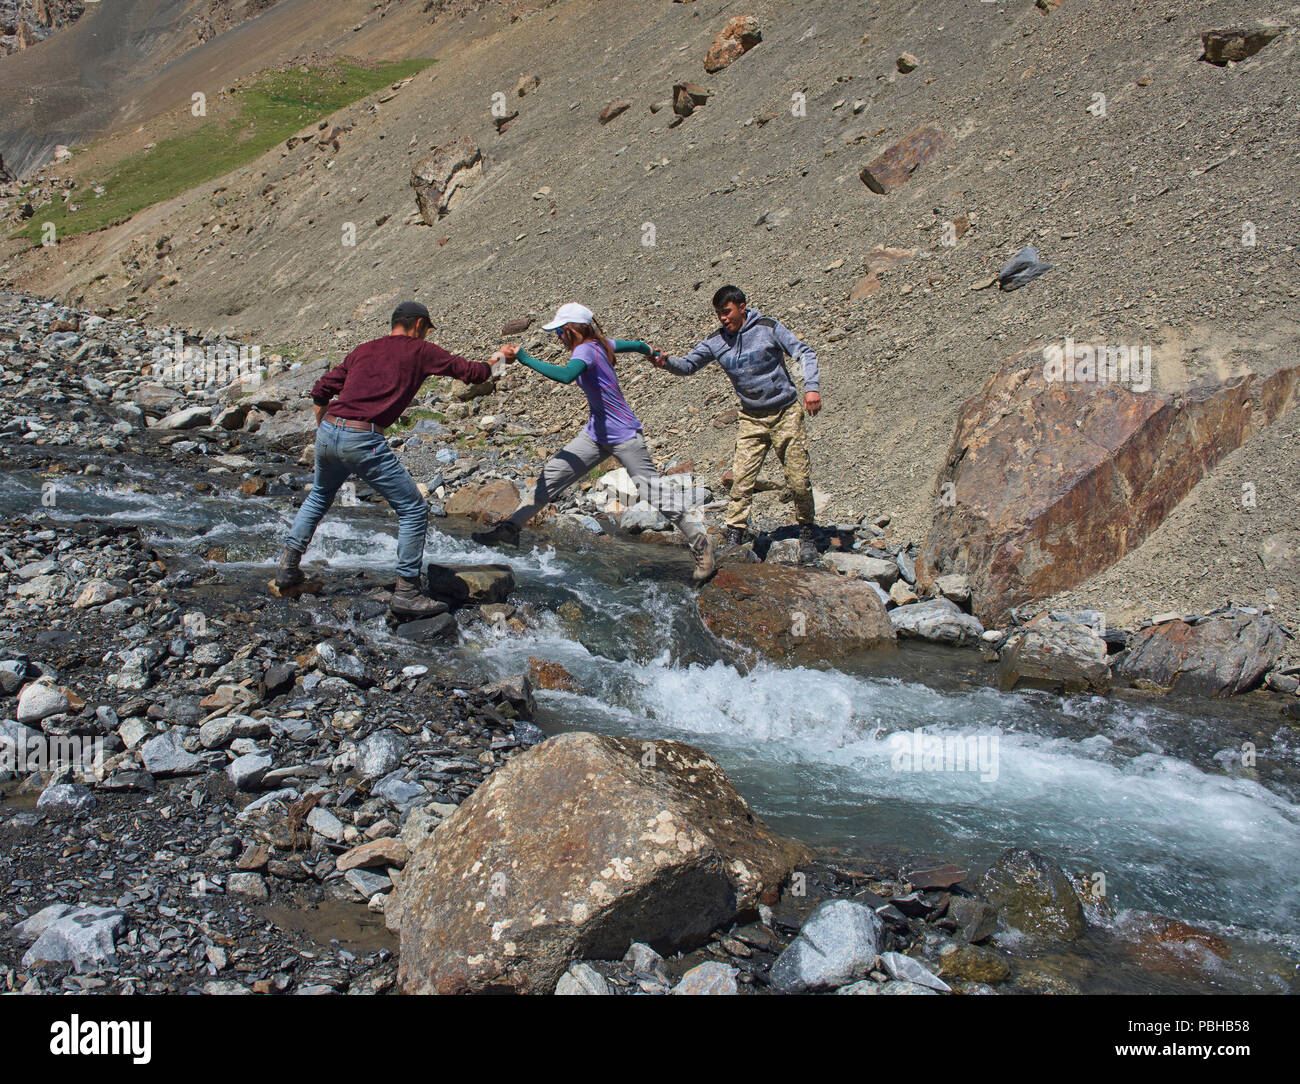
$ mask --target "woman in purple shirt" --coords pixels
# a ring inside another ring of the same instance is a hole
[[[712,574],[714,566],[713,544],[698,519],[685,516],[679,489],[663,483],[645,444],[641,424],[623,396],[614,367],[615,351],[634,351],[650,356],[650,349],[644,342],[611,341],[605,336],[591,310],[574,303],[563,305],[543,330],[555,331],[572,358],[566,366],[557,366],[532,357],[516,345],[504,347],[500,353],[560,383],[578,383],[587,397],[591,417],[583,430],[546,464],[531,496],[509,518],[472,537],[482,544],[519,544],[520,529],[544,507],[608,456],[614,455],[637,485],[639,498],[648,501],[685,534],[694,562],[694,580],[701,583]]]

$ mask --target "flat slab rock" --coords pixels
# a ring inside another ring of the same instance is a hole
[[[711,931],[775,898],[796,865],[808,858],[804,849],[775,835],[753,813],[712,758],[685,743],[641,741],[577,732],[552,737],[500,768],[414,851],[392,906],[400,908],[400,987],[409,993],[551,992],[570,964],[583,959],[621,959],[635,941],[664,953],[692,949],[705,941]]]
[[[1111,688],[1111,672],[1106,642],[1089,626],[1068,622],[1043,621],[1011,633],[1001,651],[998,675],[999,687],[1004,691],[1023,685],[1067,693],[1088,691],[1106,693]]]
[[[1229,617],[1217,617],[1192,625],[1180,620],[1168,621],[1136,633],[1116,673],[1136,686],[1213,697],[1229,696],[1256,688],[1277,660],[1288,639],[1282,628],[1266,616],[1237,615]]]

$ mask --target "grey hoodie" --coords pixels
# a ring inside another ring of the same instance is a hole
[[[819,370],[815,352],[776,320],[764,317],[751,305],[741,331],[733,333],[721,328],[681,358],[667,358],[666,369],[678,375],[692,375],[711,361],[716,361],[731,380],[745,411],[768,411],[785,407],[796,400],[798,391],[785,365],[785,355],[797,357],[803,365],[805,392],[819,392]]]

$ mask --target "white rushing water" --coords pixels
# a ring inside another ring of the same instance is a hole
[[[522,636],[481,631],[464,661],[499,675],[519,673],[532,655],[564,664],[585,691],[539,693],[545,727],[686,740],[714,754],[758,812],[778,829],[812,842],[860,852],[941,858],[980,867],[1009,846],[1032,846],[1076,874],[1102,875],[1116,904],[1290,936],[1300,925],[1300,807],[1258,781],[1216,768],[1212,754],[1230,743],[1192,707],[1145,700],[999,692],[944,680],[924,658],[913,678],[839,670],[760,666],[747,674],[698,650],[702,642],[684,575],[675,580],[608,567],[592,555],[556,554],[553,549],[490,550],[442,532],[434,522],[425,559],[443,563],[506,563],[515,570],[520,596],[536,604],[542,625]],[[197,503],[119,494],[115,505],[95,512],[160,523],[159,537],[179,539],[202,518],[201,539],[185,536],[188,546],[230,545],[234,563],[266,565],[292,519],[280,501],[221,501],[196,513]],[[306,560],[325,559],[332,568],[389,571],[395,554],[395,525],[372,508],[337,508],[324,520]],[[552,612],[565,599],[581,604],[585,618],[577,630]],[[1264,757],[1296,752],[1270,748]]]

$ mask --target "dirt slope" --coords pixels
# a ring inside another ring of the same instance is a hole
[[[1066,339],[1152,347],[1155,388],[1179,387],[1210,374],[1295,363],[1298,335],[1292,214],[1298,134],[1296,34],[1285,35],[1249,61],[1222,69],[1198,60],[1202,30],[1256,21],[1295,22],[1299,9],[1224,0],[1188,7],[1070,0],[1048,16],[1027,0],[1002,3],[679,3],[567,0],[513,21],[505,4],[431,20],[421,4],[391,4],[353,36],[373,47],[401,25],[406,53],[441,59],[388,102],[362,101],[334,118],[346,131],[337,152],[315,144],[276,150],[226,180],[219,209],[211,185],[116,229],[10,258],[2,277],[26,290],[143,310],[179,324],[241,332],[270,348],[293,340],[337,358],[357,340],[380,332],[391,303],[409,294],[431,303],[444,345],[476,356],[497,343],[502,322],[576,298],[594,307],[611,330],[681,353],[712,328],[707,297],[730,280],[819,350],[827,410],[810,426],[815,479],[829,520],[891,511],[894,538],[921,537],[933,510],[933,484],[958,408],[1002,358],[1027,345]],[[1284,612],[1298,613],[1295,578],[1266,573],[1251,547],[1297,522],[1293,481],[1300,473],[1293,425],[1250,441],[1184,502],[1193,524],[1158,532],[1103,579],[1106,593],[1140,594],[1170,605],[1217,596],[1258,599],[1268,585],[1282,592]],[[657,447],[694,459],[715,482],[735,431],[709,422],[734,402],[720,372],[681,381],[628,363],[623,383]],[[431,148],[465,132],[484,149],[483,179],[436,229],[414,222],[409,167]],[[949,146],[890,196],[873,195],[857,177],[862,165],[922,123],[941,129]],[[526,415],[536,424],[571,424],[581,416],[581,396],[534,381],[494,409]],[[716,32],[735,14],[757,15],[765,40],[723,72],[706,76],[701,62]],[[978,288],[1026,244],[1036,244],[1055,270],[1014,294]],[[1278,487],[1241,530],[1218,531],[1231,474]],[[847,299],[877,245],[916,250],[881,275],[882,289],[856,302]],[[671,108],[650,112],[683,79],[710,85],[713,97],[676,128]],[[156,239],[172,237],[165,273],[177,283],[141,290]],[[497,91],[521,114],[498,136],[490,108]],[[944,224],[966,215],[972,225],[953,247],[943,243]],[[618,97],[635,104],[604,127],[596,114]],[[520,100],[513,89],[522,75],[540,76],[540,87]],[[903,75],[894,62],[906,50],[921,63]],[[347,222],[358,229],[354,248],[341,243]],[[792,115],[793,95],[804,95],[806,116]],[[249,28],[294,5],[288,0]]]

